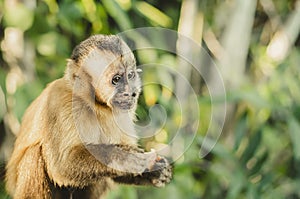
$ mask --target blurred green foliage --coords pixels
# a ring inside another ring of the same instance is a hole
[[[199,86],[197,92],[201,94],[196,105],[200,106],[200,127],[194,142],[184,154],[175,164],[175,171],[174,178],[171,184],[162,189],[158,189],[151,187],[136,187],[120,186],[108,195],[108,199],[117,198],[129,199],[142,198],[179,198],[248,198],[300,198],[300,58],[299,37],[287,56],[282,62],[271,60],[266,54],[271,35],[265,40],[264,31],[269,28],[270,18],[258,2],[252,33],[245,74],[246,78],[242,85],[237,89],[227,89],[227,103],[234,105],[234,113],[226,124],[223,134],[211,152],[203,159],[199,159],[199,151],[210,122],[211,108],[214,104],[208,100],[209,96],[205,89],[205,83]],[[0,37],[2,42],[10,27],[21,30],[25,42],[24,49],[31,45],[34,49],[33,70],[33,78],[23,81],[12,94],[7,91],[9,80],[8,75],[12,69],[11,64],[6,58],[2,46],[0,57],[0,86],[13,105],[12,111],[19,121],[28,105],[35,99],[46,85],[53,80],[62,76],[65,66],[66,60],[70,55],[73,47],[92,33],[115,34],[133,28],[149,26],[157,26],[177,30],[180,17],[181,0],[170,1],[108,0],[99,1],[87,0],[60,0],[26,1],[27,3],[16,3],[17,1],[1,0],[0,5]],[[170,132],[178,127],[177,121],[180,113],[177,109],[176,101],[171,94],[175,87],[172,75],[149,68],[143,74],[143,80],[160,79],[170,86],[169,91],[156,85],[145,87],[137,112],[140,119],[148,120],[149,105],[161,104],[172,118],[173,126],[167,126],[164,130],[169,133],[165,138],[157,139],[166,144],[171,139]],[[226,17],[226,9],[231,6],[226,2],[214,0],[199,1],[199,11],[204,17],[204,29],[212,29],[217,38],[221,37],[225,25],[219,21],[220,16],[219,11],[223,9]],[[159,51],[136,52],[138,63],[157,63],[171,65],[176,65],[176,55],[160,53]],[[296,0],[283,1],[270,0],[276,8],[274,15],[284,21],[295,8]],[[0,182],[0,198],[5,198],[4,185]],[[149,149],[154,139],[146,140],[145,146]],[[24,74],[29,69],[21,68]],[[164,42],[162,38],[157,38],[160,42]],[[209,51],[204,41],[204,48]],[[1,120],[4,113],[0,112]],[[11,1],[17,4],[12,6]]]

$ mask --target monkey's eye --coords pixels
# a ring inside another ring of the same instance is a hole
[[[121,76],[117,74],[118,75],[115,75],[112,79],[112,83],[113,85],[117,85],[121,78]]]
[[[135,76],[135,72],[134,71],[130,71],[128,74],[128,79],[133,79]]]

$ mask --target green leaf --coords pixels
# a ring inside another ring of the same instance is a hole
[[[255,153],[261,142],[262,138],[262,133],[260,129],[259,131],[249,138],[249,143],[247,147],[243,153],[241,157],[241,161],[245,164],[247,163],[247,161],[251,159]]]
[[[172,19],[164,13],[150,4],[146,2],[142,1],[138,1],[137,3],[136,1],[135,7],[140,13],[149,19],[153,22],[154,22],[154,25],[158,25],[164,27],[171,27],[172,25]]]
[[[238,198],[238,196],[242,190],[245,186],[246,182],[245,177],[241,170],[237,170],[232,176],[232,178],[230,180],[231,184],[229,190],[228,189],[228,194],[226,198],[227,199],[233,199]]]
[[[251,169],[249,173],[250,176],[255,174],[260,171],[262,167],[265,163],[269,156],[269,155],[268,151],[265,151],[262,155],[258,157],[256,163],[254,167],[252,168]]]
[[[28,8],[23,4],[19,3],[15,4],[11,4],[14,6],[7,6],[4,13],[4,20],[7,26],[10,26],[17,27],[23,30],[24,31],[28,29],[32,26],[34,17],[34,12]]]
[[[56,54],[57,42],[57,37],[59,36],[56,32],[52,31],[54,32],[49,32],[40,36],[39,39],[37,46],[37,49],[39,53],[45,56],[49,56],[54,55]]]
[[[236,127],[235,134],[235,139],[234,150],[236,151],[239,147],[241,142],[245,135],[247,131],[247,121],[246,116],[243,116],[238,122]]]
[[[121,29],[121,30],[125,30],[133,28],[130,20],[127,14],[115,0],[102,0],[102,2],[104,6],[109,14],[117,23]]]
[[[291,140],[293,146],[293,150],[295,158],[298,160],[300,160],[300,125],[298,121],[293,117],[290,117],[288,121],[288,127]]]
[[[260,198],[259,195],[259,193],[256,186],[252,184],[249,184],[248,186],[247,195],[247,199],[255,199]]]
[[[270,107],[269,102],[264,99],[257,90],[257,88],[253,87],[244,87],[238,90],[229,91],[227,94],[227,102],[237,102],[244,101],[256,107],[260,108],[265,107],[263,108]]]
[[[207,152],[207,150],[212,150],[211,152],[216,155],[224,159],[231,160],[229,161],[234,161],[235,159],[233,155],[226,149],[224,145],[221,144],[214,139],[209,137],[210,136],[205,137],[200,135],[197,136],[198,140],[198,143],[200,143],[201,147],[200,151],[199,156],[202,157],[202,151]]]

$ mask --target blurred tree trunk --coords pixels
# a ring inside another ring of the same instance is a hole
[[[193,68],[189,64],[193,62],[194,58],[193,56],[197,50],[189,39],[196,41],[201,41],[202,37],[201,32],[202,34],[203,23],[197,23],[202,19],[198,17],[198,0],[184,0],[182,3],[179,21],[178,30],[179,35],[176,47],[177,55],[181,55],[183,57],[178,57],[177,62],[177,72],[181,75],[190,80],[192,71]],[[185,99],[189,94],[189,87],[184,80],[177,75],[176,84],[176,94],[179,99]],[[199,42],[199,48],[202,43]]]
[[[7,108],[6,112],[3,117],[4,124],[4,128],[5,132],[1,132],[4,136],[3,144],[0,149],[0,160],[7,160],[11,153],[13,148],[14,139],[18,132],[20,127],[20,123],[17,118],[14,112],[15,107],[18,99],[15,98],[15,94],[18,88],[26,82],[32,81],[35,77],[35,65],[34,63],[35,51],[34,47],[29,40],[27,42],[24,36],[24,31],[22,28],[14,27],[6,27],[4,30],[4,38],[1,44],[1,49],[3,54],[3,58],[6,63],[8,67],[8,71],[5,82],[6,82],[6,104],[4,104]],[[3,5],[12,9],[15,7],[19,6],[20,2],[13,0],[6,0]],[[24,5],[33,8],[35,7],[35,1],[31,0],[24,0]]]
[[[229,20],[221,40],[221,44],[223,48],[223,53],[218,63],[222,76],[223,76],[226,88],[230,90],[232,89],[239,88],[245,79],[245,74],[246,62],[248,54],[251,36],[255,13],[256,5],[256,0],[236,0],[235,5],[231,13],[232,13]],[[214,78],[214,74],[212,74],[212,81]]]
[[[298,37],[300,32],[300,1],[298,0],[295,4],[295,9],[289,16],[286,21],[276,32],[272,38],[267,48],[267,54],[271,59],[280,63],[281,62],[288,56],[291,49]]]
[[[221,39],[221,45],[223,50],[220,59],[216,61],[219,68],[224,81],[227,92],[240,88],[244,81],[247,81],[245,74],[246,63],[248,55],[253,23],[255,15],[256,6],[257,0],[234,0],[234,6],[230,13],[231,13],[229,20]],[[225,128],[232,120],[234,109],[234,104],[227,104],[227,114],[225,124]],[[216,73],[215,75],[212,72],[210,80],[214,81]]]

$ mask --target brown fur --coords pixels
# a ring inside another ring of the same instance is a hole
[[[122,73],[127,74],[126,70],[135,70],[133,55],[128,52],[128,47],[117,37],[100,35],[91,37],[76,47],[71,58],[68,62],[65,76],[51,83],[47,87],[25,112],[19,134],[17,138],[12,156],[7,165],[6,186],[9,193],[14,198],[64,198],[72,196],[74,198],[100,198],[114,181],[129,184],[162,186],[171,180],[171,169],[166,159],[159,157],[154,153],[145,153],[137,147],[136,140],[132,135],[134,131],[133,122],[135,106],[125,112],[120,110],[113,104],[113,100],[136,104],[136,96],[124,100],[119,92],[115,97],[111,94],[116,92],[116,88],[110,84],[112,76],[116,73]],[[123,90],[139,87],[138,77],[132,84],[122,87]],[[98,68],[102,61],[108,64],[106,69]],[[139,89],[134,92],[140,93]]]

